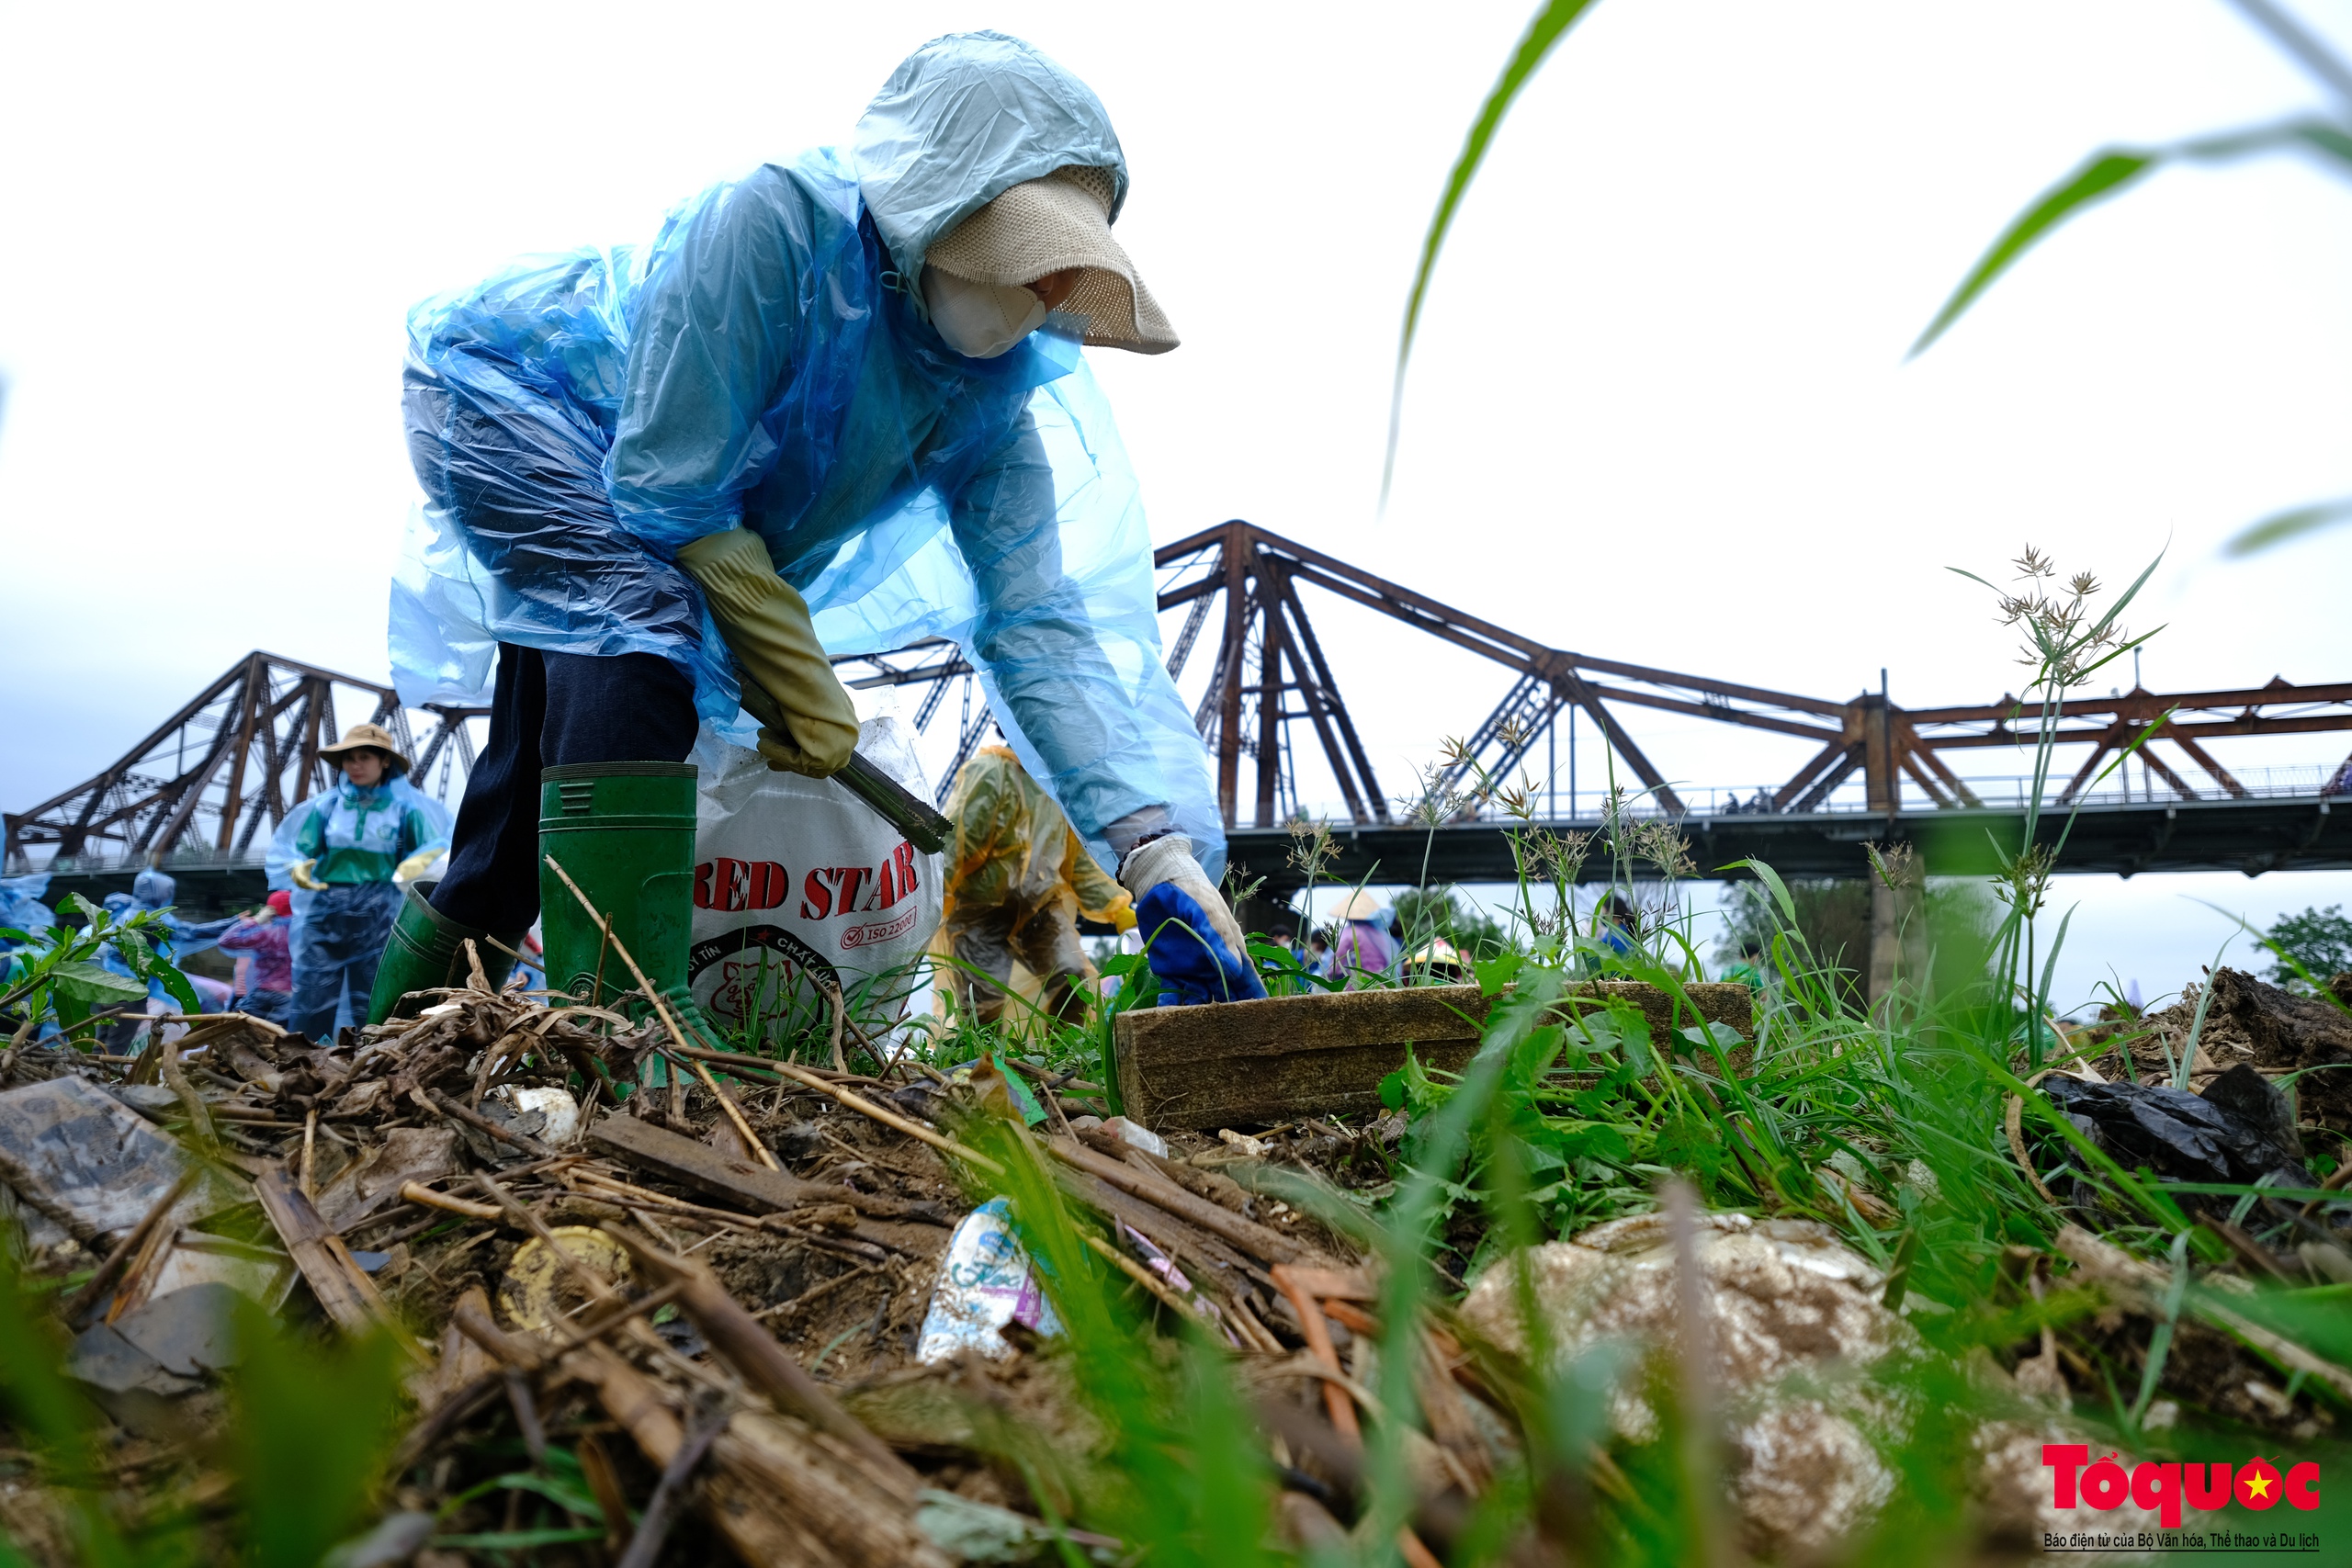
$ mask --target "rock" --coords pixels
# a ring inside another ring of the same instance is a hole
[[[420,1511],[404,1511],[390,1514],[368,1533],[339,1544],[321,1559],[320,1568],[386,1568],[413,1560],[433,1535],[435,1522],[434,1515]]]
[[[170,1398],[200,1387],[197,1380],[174,1375],[151,1355],[124,1337],[113,1325],[99,1324],[79,1335],[71,1345],[64,1370],[67,1376],[104,1394],[143,1393]]]
[[[780,1158],[796,1166],[815,1157],[824,1149],[822,1130],[814,1122],[800,1121],[788,1124],[774,1136],[772,1146]]]
[[[1871,1364],[1909,1337],[1905,1325],[1877,1301],[1881,1272],[1813,1222],[1699,1215],[1697,1245],[1735,1456],[1732,1486],[1749,1551],[1779,1558],[1819,1554],[1872,1517],[1894,1485],[1857,1422],[1865,1393],[1825,1397],[1781,1395],[1774,1388],[1793,1373],[1825,1382]],[[1679,1340],[1675,1253],[1668,1220],[1662,1213],[1620,1220],[1534,1249],[1528,1259],[1555,1356],[1563,1362],[1605,1339],[1625,1337],[1669,1352]],[[1514,1267],[1506,1259],[1484,1271],[1460,1309],[1464,1325],[1502,1349],[1523,1355],[1528,1342],[1515,1307]],[[1629,1377],[1610,1391],[1610,1421],[1620,1437],[1639,1443],[1660,1434],[1659,1416]]]
[[[519,1132],[528,1133],[552,1147],[561,1147],[577,1140],[581,1128],[578,1102],[563,1089],[552,1087],[519,1087],[503,1084],[491,1090],[484,1103],[495,1099],[507,1106],[513,1114],[510,1123]],[[543,1124],[536,1130],[529,1127],[526,1120],[535,1113],[543,1119]]]
[[[2041,1552],[2045,1536],[2087,1532],[2126,1536],[2155,1534],[2162,1527],[2158,1514],[2126,1498],[2116,1509],[2095,1510],[2079,1503],[2074,1509],[2059,1509],[2054,1501],[2051,1470],[2044,1464],[2044,1445],[2083,1444],[2098,1456],[2111,1450],[2094,1441],[2095,1436],[2058,1419],[2036,1425],[2012,1421],[1989,1421],[1979,1427],[1973,1441],[1980,1463],[1969,1490],[1978,1507],[1984,1560],[1997,1560],[2003,1549],[2021,1558]],[[2130,1455],[2118,1456],[2127,1472],[2138,1462]]]
[[[485,1120],[523,1137],[539,1139],[548,1122],[545,1111],[522,1110],[507,1100],[485,1097],[477,1109]],[[531,1157],[524,1149],[489,1134],[469,1122],[459,1122],[457,1131],[471,1153],[483,1163],[492,1166],[515,1163]]]
[[[938,1092],[934,1086],[921,1082],[912,1082],[882,1097],[885,1103],[900,1114],[919,1121],[929,1122],[936,1119]]]
[[[73,1340],[63,1369],[66,1376],[81,1383],[116,1422],[135,1432],[172,1432],[178,1420],[170,1411],[173,1403],[205,1387],[210,1375],[236,1362],[232,1311],[237,1293],[226,1284],[204,1284],[158,1296],[110,1325],[96,1324]]]

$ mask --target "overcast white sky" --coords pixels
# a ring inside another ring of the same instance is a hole
[[[666,208],[712,180],[845,132],[895,62],[934,33],[985,25],[1026,36],[1092,84],[1118,125],[1136,182],[1120,233],[1186,341],[1163,359],[1099,356],[1161,540],[1241,515],[1556,646],[1841,699],[1889,674],[1897,703],[1986,702],[2017,682],[1982,592],[1942,569],[1994,571],[2029,538],[2073,567],[2125,578],[2168,546],[2141,621],[2167,623],[2144,666],[2154,690],[2348,678],[2341,595],[2352,536],[2224,564],[2218,545],[2252,516],[2351,489],[2352,187],[2291,158],[2218,172],[2168,172],[2046,244],[1920,362],[1901,355],[1951,286],[2018,207],[2104,141],[2156,141],[2319,104],[2317,90],[2217,0],[2046,0],[1979,6],[1605,0],[1563,45],[1507,123],[1438,275],[1411,382],[1395,498],[1374,511],[1396,321],[1439,182],[1531,6],[1331,6],[482,4],[386,7],[8,6],[0,20],[0,367],[12,380],[0,442],[0,802],[19,809],[89,774],[252,647],[383,679],[385,580],[413,488],[399,432],[397,386],[405,309],[524,252],[644,237]],[[2113,966],[2159,993],[2209,960],[2229,925],[2183,891],[2251,915],[2352,898],[2352,875],[2075,883],[2078,992]],[[1317,619],[1387,788],[1487,713],[1510,676],[1334,605]],[[1752,787],[1792,772],[1804,747],[1629,714],[1632,729],[1679,782]],[[2233,766],[2335,762],[2344,737],[2242,745]],[[2352,43],[2352,5],[2301,0],[2312,26]]]

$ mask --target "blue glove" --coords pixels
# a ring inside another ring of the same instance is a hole
[[[1148,964],[1162,987],[1159,1006],[1187,1005],[1266,998],[1267,992],[1246,956],[1237,955],[1216,930],[1206,911],[1192,896],[1171,881],[1150,887],[1136,905],[1137,927],[1145,941]]]

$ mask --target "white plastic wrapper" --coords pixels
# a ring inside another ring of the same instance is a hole
[[[919,1363],[941,1362],[969,1348],[993,1359],[1012,1353],[998,1330],[1016,1320],[1047,1337],[1060,1333],[1059,1322],[1008,1221],[1009,1201],[1000,1196],[981,1204],[958,1223],[942,1262],[916,1349]]]
[[[691,757],[700,773],[689,987],[705,1012],[735,1041],[756,1026],[760,1035],[774,1042],[827,1022],[825,988],[839,986],[862,1028],[886,1027],[897,1021],[922,978],[918,963],[942,919],[943,857],[923,853],[842,784],[771,770],[757,751],[733,746],[705,727]],[[903,725],[885,716],[863,724],[858,750],[920,798],[931,793]]]

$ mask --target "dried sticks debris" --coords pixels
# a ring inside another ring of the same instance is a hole
[[[1024,1062],[947,1074],[902,1059],[864,1077],[714,1049],[644,998],[598,1010],[474,984],[421,996],[416,1012],[324,1044],[236,1020],[212,1021],[138,1064],[25,1050],[0,1100],[0,1174],[40,1269],[80,1279],[51,1297],[67,1332],[62,1370],[138,1442],[216,1421],[243,1295],[322,1343],[408,1347],[379,1503],[353,1561],[543,1551],[542,1562],[908,1563],[1132,1557],[1136,1546],[1068,1526],[1122,1441],[1086,1380],[1089,1327],[1055,1308],[1073,1280],[1120,1306],[1118,1354],[1139,1366],[1210,1356],[1239,1392],[1240,1433],[1283,1493],[1271,1522],[1300,1549],[1379,1529],[1408,1562],[1456,1561],[1487,1502],[1529,1482],[1535,1391],[1597,1347],[1631,1356],[1593,1384],[1605,1408],[1579,1487],[1633,1489],[1603,1450],[1665,1431],[1678,1416],[1652,1373],[1713,1380],[1689,1407],[1721,1427],[1737,1546],[1767,1556],[1826,1552],[1869,1525],[1896,1482],[1863,1438],[1903,1413],[1871,1381],[1921,1343],[1901,1291],[1912,1253],[1868,1260],[1812,1215],[1906,1223],[1864,1168],[1819,1164],[1820,1206],[1801,1214],[1637,1214],[1519,1253],[1449,1234],[1468,1294],[1448,1306],[1442,1254],[1400,1315],[1362,1215],[1393,1190],[1410,1146],[1403,1112],[1149,1128],[1065,1101],[1097,1086]],[[2136,1344],[2154,1393],[2223,1363],[2275,1429],[2295,1433],[2352,1398],[2352,1375],[2199,1280],[2195,1290],[2080,1228],[2046,1251],[2013,1248],[2000,1288],[2036,1303],[2065,1291],[2099,1303],[2091,1328],[2036,1327],[2031,1350],[1986,1362],[2005,1398],[2031,1403],[2090,1387],[2096,1334]],[[2201,1075],[2193,1092],[2052,1077],[2042,1091],[2121,1161],[2177,1181],[2312,1185],[2296,1118],[2267,1069],[2249,1059]],[[2228,1200],[2199,1213],[2218,1256],[2278,1284],[2312,1289],[2333,1205],[2299,1232],[2300,1201],[2232,1214]],[[1985,1476],[2041,1439],[2071,1441],[2059,1416],[1984,1427]],[[1048,1112],[1033,1129],[1001,1085],[1011,1072]],[[1591,1501],[1570,1486],[1545,1504],[1569,1528]],[[2144,1358],[2160,1322],[2190,1371]],[[157,1463],[179,1500],[217,1483]],[[1376,1502],[1394,1454],[1406,1495]]]

